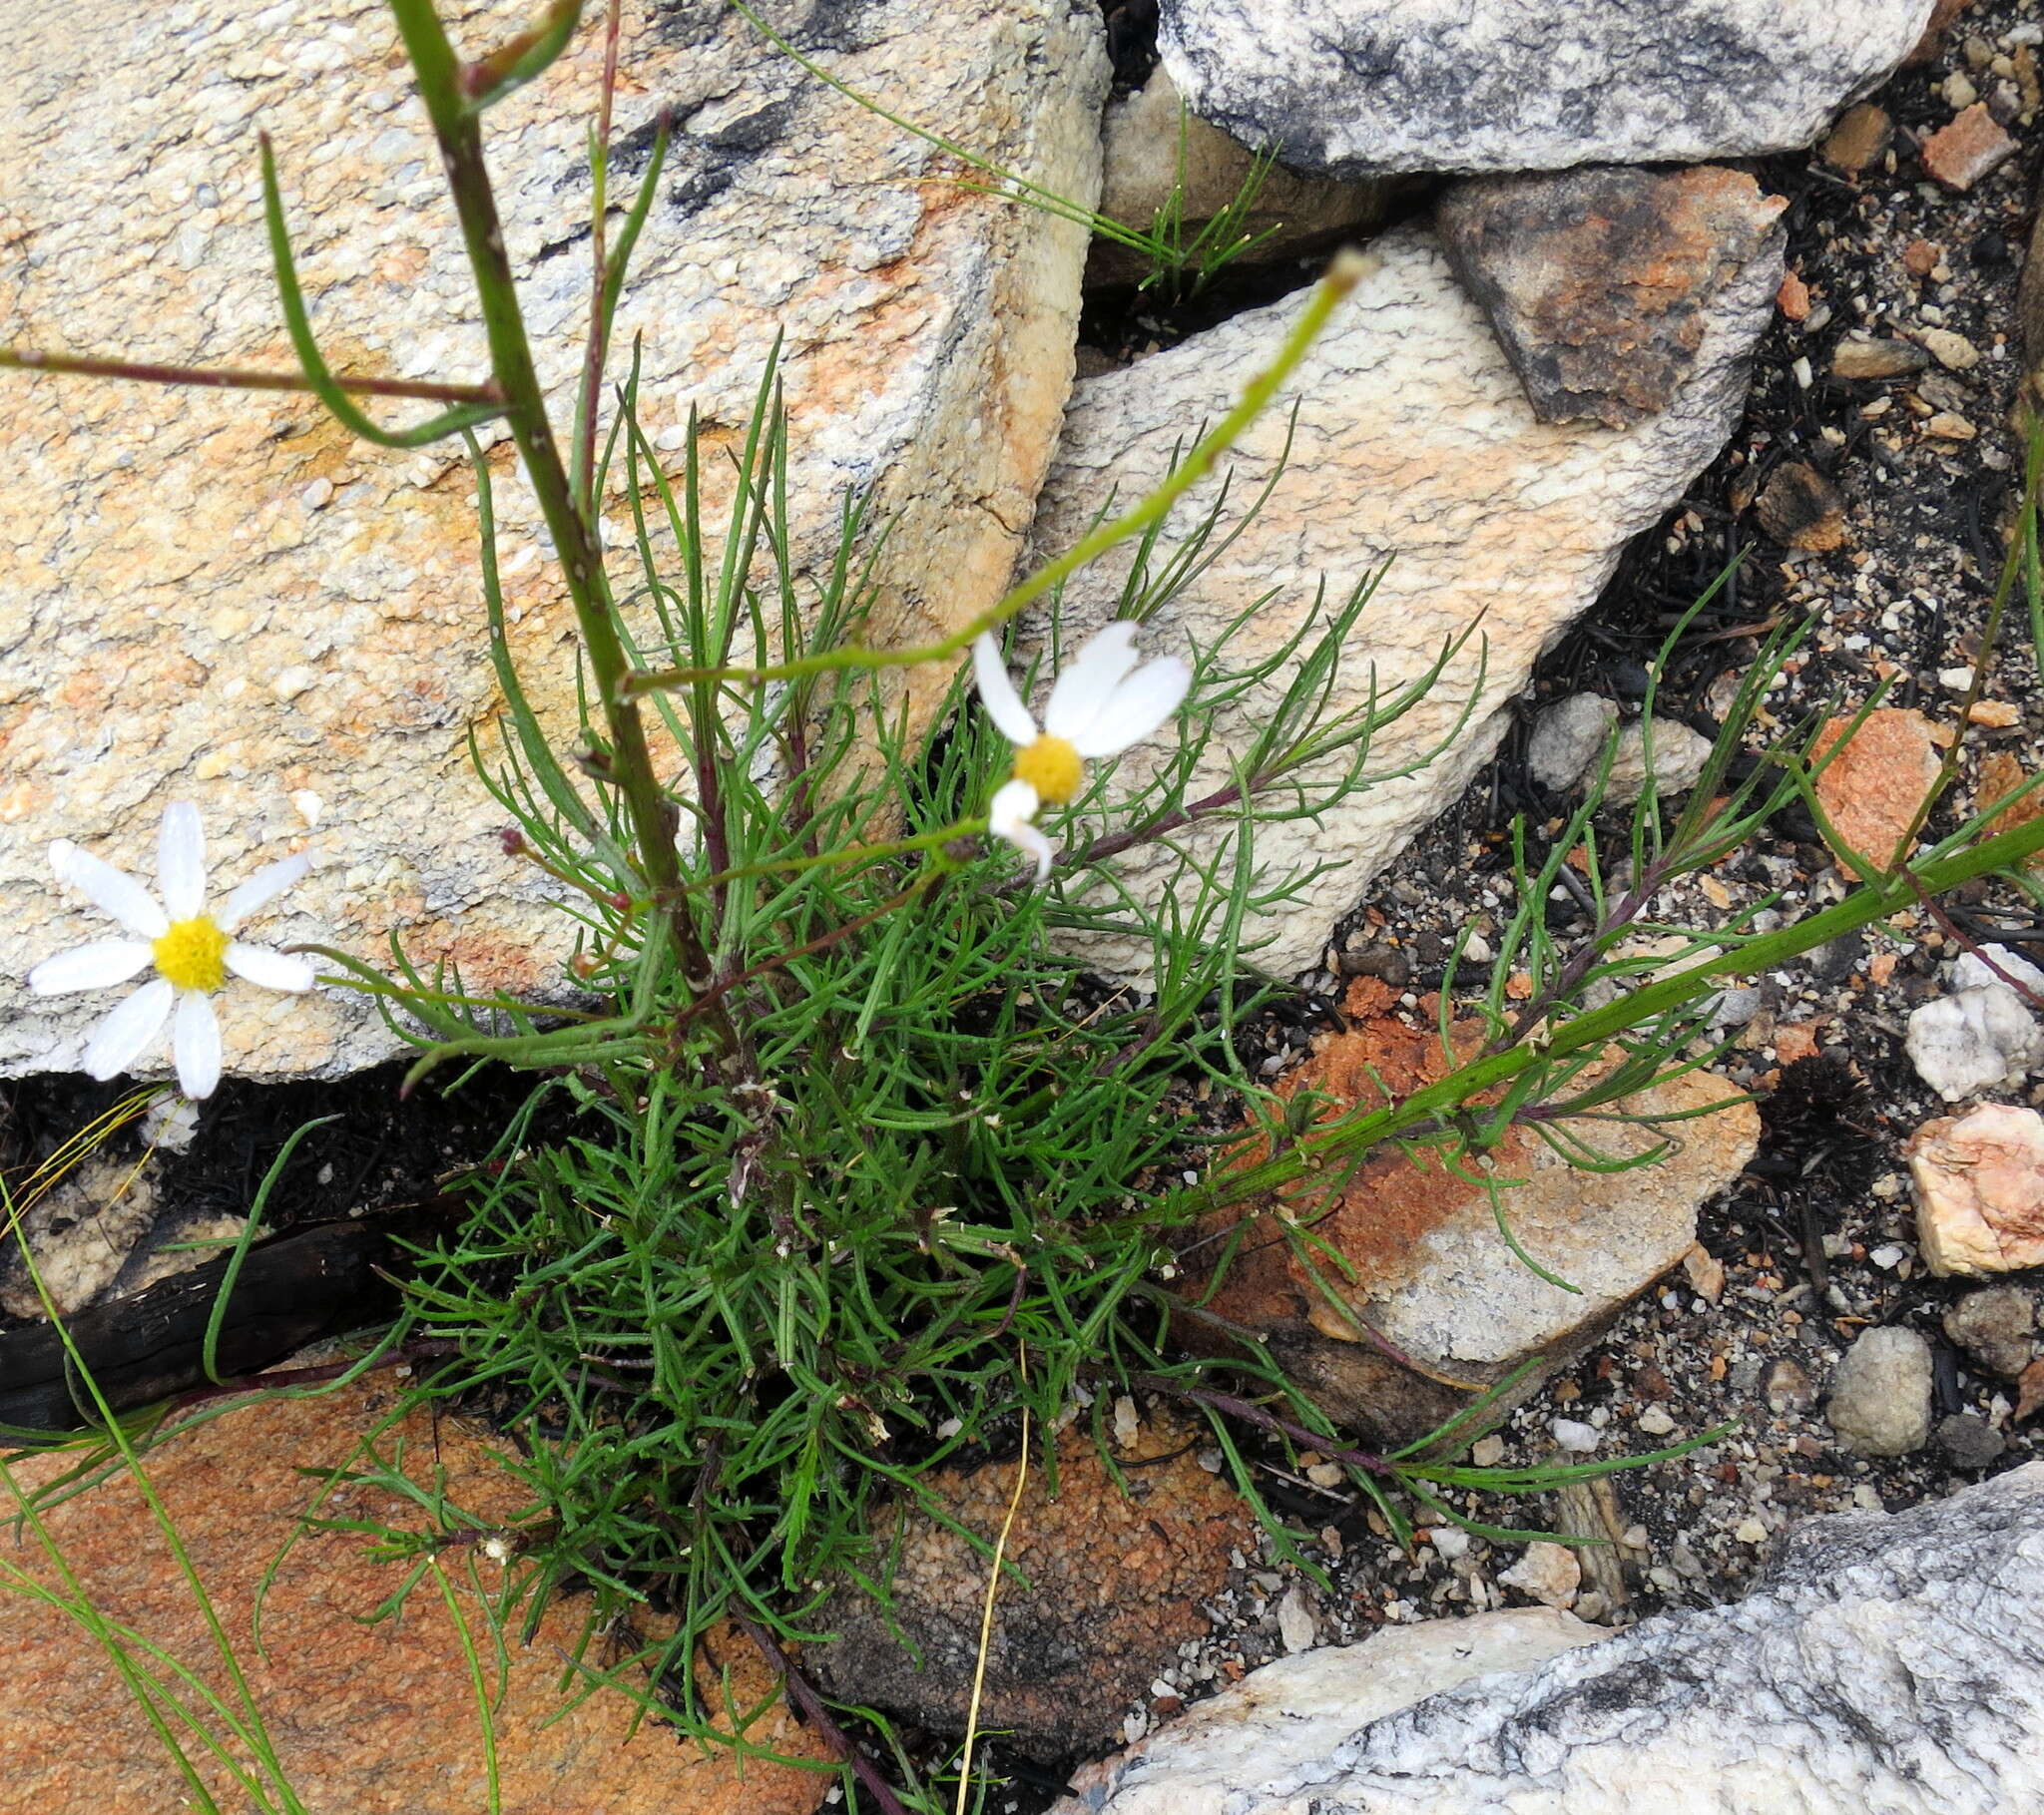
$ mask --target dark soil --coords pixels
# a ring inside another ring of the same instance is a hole
[[[127,1294],[165,1248],[202,1231],[211,1236],[247,1217],[270,1165],[299,1127],[319,1121],[288,1158],[266,1204],[265,1227],[280,1231],[429,1203],[485,1156],[533,1083],[507,1072],[483,1071],[452,1091],[428,1083],[400,1103],[403,1065],[391,1064],[336,1082],[260,1085],[229,1078],[211,1099],[188,1151],[161,1155],[153,1215],[146,1229],[74,1232],[78,1240],[121,1239],[133,1244],[104,1297]],[[0,1083],[0,1168],[17,1189],[39,1162],[132,1092],[133,1086],[64,1075]],[[133,1164],[145,1147],[134,1125],[112,1135],[103,1152],[118,1162]],[[31,1320],[0,1315],[0,1372],[4,1372],[4,1332]]]

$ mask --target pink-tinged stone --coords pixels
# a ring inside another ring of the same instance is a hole
[[[2011,1271],[2044,1263],[2044,1118],[2029,1108],[1986,1105],[1962,1117],[1936,1119],[1917,1130],[1907,1148],[1917,1204],[1919,1245],[1932,1273],[1976,1275]]]
[[[1960,112],[1954,119],[1922,144],[1923,167],[1936,181],[1955,192],[1967,191],[2015,155],[2016,143],[1993,118],[1985,103],[1976,103]]]

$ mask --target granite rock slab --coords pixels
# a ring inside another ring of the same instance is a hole
[[[1815,141],[1840,109],[1878,84],[1909,53],[1931,15],[1932,0],[1162,0],[1160,45],[1164,66],[1198,115],[1250,145],[1273,144],[1293,168],[1341,177],[1415,171],[1494,172],[1558,169],[1593,163],[1690,163],[1798,149]]]
[[[1857,1513],[1812,1520],[1792,1530],[1751,1592],[1729,1606],[1662,1614],[1596,1643],[1575,1645],[1541,1661],[1488,1663],[1472,1674],[1448,1642],[1426,1657],[1394,1655],[1414,1634],[1390,1630],[1360,1645],[1274,1662],[1119,1758],[1091,1768],[1053,1815],[1992,1815],[2044,1806],[2044,1758],[2035,1742],[2044,1711],[2044,1468],[2038,1463],[1899,1514]],[[1465,1652],[1507,1641],[1478,1630],[1513,1616],[1494,1613],[1419,1628],[1465,1639]],[[1386,1651],[1407,1701],[1392,1711],[1376,1688]]]
[[[408,454],[357,444],[301,396],[186,390],[8,373],[0,383],[0,1075],[72,1068],[107,995],[32,1004],[17,980],[44,955],[111,930],[54,885],[46,851],[61,836],[141,875],[165,804],[193,799],[228,879],[300,847],[318,864],[274,922],[275,943],[314,939],[375,959],[395,932],[422,966],[452,960],[469,988],[558,996],[570,927],[548,907],[548,879],[498,849],[502,814],[470,772],[467,734],[494,743],[499,702],[486,657],[471,477],[457,443]],[[1085,248],[1084,228],[957,187],[944,157],[813,80],[715,0],[627,9],[612,198],[644,170],[657,111],[674,109],[677,140],[616,324],[620,348],[642,335],[641,418],[662,462],[679,475],[695,428],[713,519],[776,333],[790,422],[790,546],[806,572],[832,547],[847,492],[870,487],[876,520],[890,519],[872,636],[912,646],[981,611],[1006,586],[1066,397]],[[254,12],[197,0],[86,0],[17,13],[0,44],[0,344],[133,359],[289,368],[262,232],[256,131],[269,131],[314,323],[335,368],[418,379],[483,376],[481,327],[435,158],[381,0],[291,0]],[[1107,65],[1092,0],[884,0],[854,8],[769,5],[774,25],[843,80],[1084,204],[1096,194]],[[489,113],[489,156],[541,372],[561,418],[578,367],[588,282],[586,139],[598,93],[603,37],[592,16],[558,64]],[[234,993],[223,1006],[228,1071],[267,1078],[340,1075],[401,1051],[360,995]],[[574,732],[572,623],[508,440],[492,446],[512,651],[549,725]],[[461,49],[474,56],[528,23],[528,0],[485,0],[449,20]],[[628,501],[605,501],[609,544],[630,561]],[[950,677],[920,673],[908,685],[925,702]],[[384,421],[418,419],[420,405],[379,403]]]
[[[1665,409],[1627,428],[1539,421],[1480,307],[1458,282],[1434,233],[1411,224],[1374,242],[1375,263],[1273,405],[1172,513],[1163,549],[1192,534],[1229,486],[1215,547],[1195,578],[1148,621],[1143,642],[1155,654],[1210,648],[1256,603],[1231,647],[1230,664],[1243,668],[1279,650],[1320,608],[1380,575],[1346,643],[1327,714],[1390,698],[1459,646],[1419,703],[1371,742],[1368,786],[1317,816],[1259,829],[1257,851],[1268,876],[1330,865],[1285,906],[1250,915],[1259,961],[1279,973],[1314,965],[1332,924],[1412,835],[1457,796],[1494,749],[1536,659],[1596,598],[1631,536],[1655,522],[1722,447],[1743,408],[1753,351],[1784,269],[1778,227],[1706,305],[1694,362]],[[1031,539],[1039,556],[1065,549],[1086,533],[1109,492],[1132,501],[1164,476],[1198,424],[1218,421],[1272,355],[1306,299],[1304,291],[1077,386]],[[1262,681],[1225,711],[1191,788],[1193,798],[1232,783],[1229,760],[1275,712],[1288,674]],[[1068,647],[1118,613],[1135,554],[1125,546],[1066,584],[1059,623]],[[1149,845],[1118,859],[1119,872],[1137,896],[1160,901],[1175,871],[1170,856]],[[1121,974],[1140,974],[1148,947],[1110,936],[1087,938],[1088,961]],[[1125,755],[1117,788],[1133,788],[1167,756],[1156,743]],[[1187,841],[1209,857],[1226,830],[1210,821]],[[1325,780],[1346,764],[1343,750],[1307,774]],[[1245,526],[1246,502],[1274,479],[1270,496]]]

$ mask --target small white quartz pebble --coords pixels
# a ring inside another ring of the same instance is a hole
[[[1114,1435],[1117,1445],[1124,1449],[1133,1447],[1139,1435],[1140,1425],[1135,1402],[1131,1396],[1123,1395],[1116,1398],[1113,1410]]]
[[[1602,1433],[1590,1424],[1566,1418],[1557,1418],[1552,1421],[1551,1430],[1557,1444],[1565,1450],[1583,1454],[1593,1453],[1599,1447]]]

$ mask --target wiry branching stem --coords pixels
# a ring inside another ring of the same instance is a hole
[[[546,409],[544,393],[535,368],[483,152],[480,115],[464,104],[461,67],[430,0],[390,0],[439,149],[479,297],[496,383],[504,399],[504,420],[522,455],[567,584],[613,749],[613,771],[633,822],[640,864],[656,896],[666,900],[678,889],[680,873],[671,815],[658,784],[642,717],[622,689],[631,666],[620,635],[593,514],[578,509]]]

